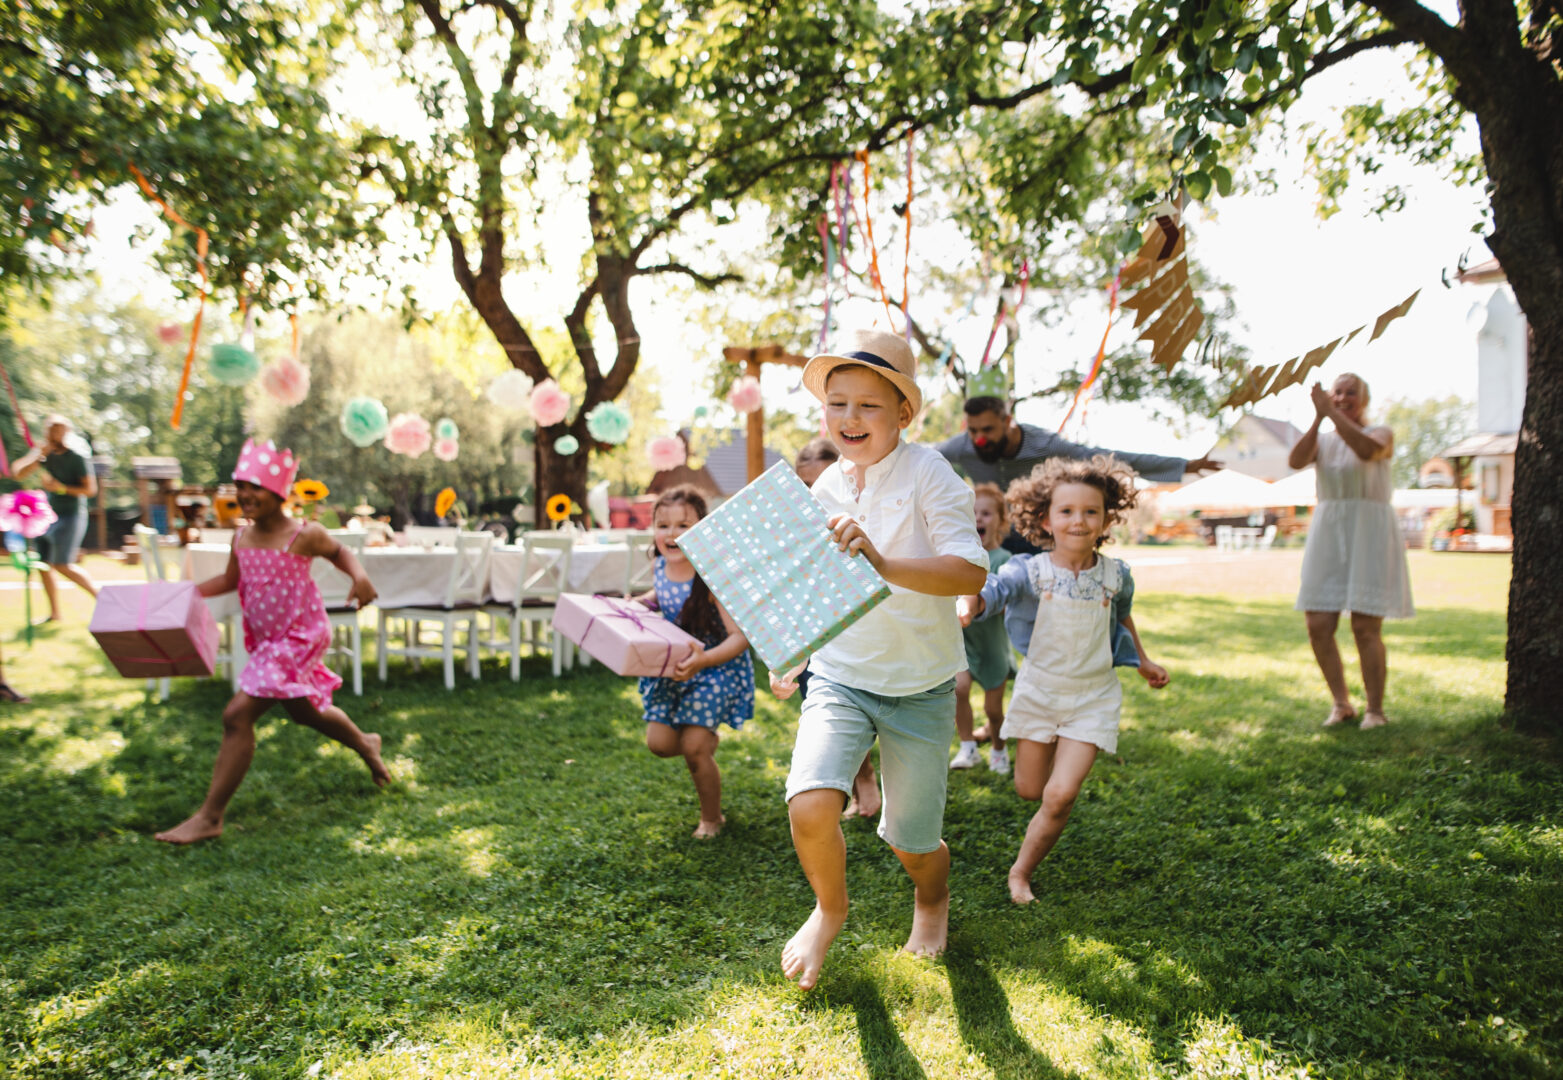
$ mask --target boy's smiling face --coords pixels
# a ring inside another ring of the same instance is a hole
[[[831,372],[826,381],[825,410],[826,426],[832,440],[847,461],[861,468],[880,462],[894,450],[899,440],[899,432],[910,425],[912,418],[911,406],[890,381],[863,365],[843,365]]]

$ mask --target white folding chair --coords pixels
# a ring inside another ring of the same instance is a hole
[[[454,689],[454,654],[456,629],[465,622],[467,630],[466,654],[470,677],[479,679],[479,616],[483,610],[488,588],[490,559],[495,536],[487,532],[459,532],[455,539],[455,558],[448,577],[442,606],[411,606],[379,609],[377,643],[379,679],[383,682],[387,677],[387,660],[392,655],[405,656],[414,660],[437,657],[442,659],[446,690]],[[391,618],[403,619],[405,624],[404,645],[398,648],[388,644],[388,625]],[[440,626],[441,640],[438,647],[424,647],[421,626],[426,622]]]
[[[455,528],[408,525],[402,530],[408,546],[437,547],[455,547],[461,531]]]
[[[236,532],[234,528],[200,527],[198,543],[207,544],[223,544],[231,546]]]
[[[635,531],[628,534],[625,541],[629,550],[624,593],[627,598],[645,592],[654,586],[654,571],[655,545],[653,533],[647,531]]]
[[[168,580],[160,548],[160,534],[155,530],[137,523],[132,528],[147,582],[159,582]],[[147,689],[149,693],[157,693],[159,701],[167,701],[170,693],[171,679],[167,677],[147,679]]]
[[[515,600],[512,604],[487,604],[484,609],[492,618],[496,634],[480,643],[481,647],[499,651],[509,648],[511,680],[520,681],[521,630],[525,624],[535,656],[537,631],[542,623],[551,627],[559,595],[567,589],[575,539],[569,534],[528,533],[523,538],[523,559]],[[559,677],[564,662],[573,662],[573,646],[556,631],[552,631],[551,651],[553,676]],[[499,618],[508,619],[508,638],[500,638],[496,633]]]
[[[351,582],[339,573],[332,573],[321,591],[331,628],[332,640],[325,656],[342,656],[351,666],[353,694],[362,696],[361,611],[357,606],[349,606]],[[334,529],[327,532],[362,561],[367,534],[359,530]]]

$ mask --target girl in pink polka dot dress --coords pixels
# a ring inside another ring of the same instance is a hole
[[[223,737],[208,794],[200,809],[183,823],[155,838],[180,845],[221,835],[226,807],[248,770],[255,751],[254,725],[272,705],[280,703],[291,717],[354,750],[363,759],[377,786],[390,781],[380,756],[381,736],[362,732],[341,709],[332,704],[332,693],[343,681],[322,663],[332,632],[321,596],[309,573],[313,557],[323,557],[352,579],[351,597],[361,608],[375,601],[376,592],[353,553],[338,543],[319,524],[294,522],[282,508],[298,469],[292,452],[250,440],[245,443],[235,475],[241,512],[254,523],[236,535],[226,572],[199,584],[198,591],[205,597],[238,590],[243,613],[245,647],[250,657],[239,678],[239,690],[223,711]]]

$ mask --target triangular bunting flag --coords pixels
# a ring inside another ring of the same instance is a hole
[[[1395,320],[1407,314],[1420,292],[1420,288],[1408,297],[1402,303],[1380,315],[1376,321],[1369,343],[1376,340],[1388,327]]]
[[[1203,313],[1196,305],[1190,314],[1177,329],[1164,347],[1153,354],[1153,360],[1169,373],[1182,357],[1187,347],[1197,334],[1204,321]]]
[[[1172,263],[1147,286],[1121,305],[1126,309],[1136,312],[1134,326],[1139,327],[1178,292],[1188,282],[1187,259],[1179,259]]]

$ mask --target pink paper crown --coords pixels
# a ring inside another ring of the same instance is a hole
[[[284,499],[288,497],[298,471],[298,462],[290,449],[278,450],[273,441],[258,443],[252,438],[244,443],[233,477],[235,481],[247,481],[263,487]]]

